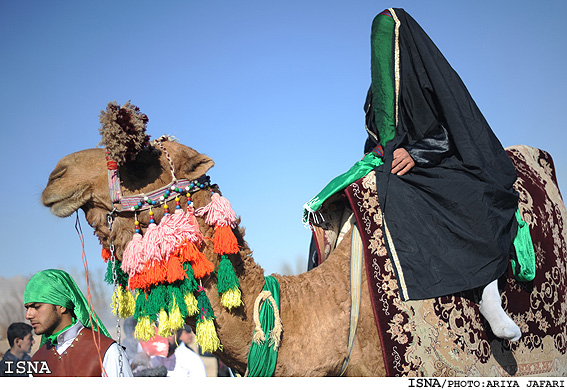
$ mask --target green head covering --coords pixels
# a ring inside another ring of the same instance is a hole
[[[93,309],[89,314],[89,306],[85,297],[69,274],[63,270],[53,269],[49,269],[35,273],[27,284],[24,293],[24,304],[32,303],[36,302],[41,303],[46,303],[61,306],[73,310],[76,317],[84,326],[99,332],[105,336],[110,337],[109,333]]]

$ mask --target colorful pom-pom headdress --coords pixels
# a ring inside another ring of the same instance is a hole
[[[190,195],[202,189],[214,190],[207,175],[195,180],[177,179],[173,163],[162,142],[171,139],[165,135],[152,142],[146,134],[147,117],[129,102],[120,107],[113,101],[100,115],[102,143],[106,149],[110,195],[116,212],[133,212],[135,216],[132,239],[125,248],[121,263],[115,258],[113,249],[103,249],[103,258],[109,262],[105,281],[116,285],[113,300],[113,314],[123,318],[133,316],[137,321],[135,335],[138,339],[146,341],[155,336],[156,324],[159,335],[166,336],[184,326],[186,318],[196,316],[196,340],[204,352],[211,352],[223,347],[216,333],[213,310],[200,280],[214,272],[216,267],[202,252],[207,238],[213,242],[213,252],[221,258],[216,272],[218,292],[221,296],[221,304],[229,310],[242,305],[240,286],[230,256],[239,253],[239,245],[233,231],[236,226],[236,216],[228,200],[215,191],[208,205],[195,210]],[[135,159],[139,152],[152,148],[167,158],[172,177],[171,183],[150,193],[123,197],[120,187],[119,167]],[[207,224],[214,227],[213,238],[206,237],[202,234],[196,217],[204,217]],[[145,232],[141,230],[137,217],[141,211],[149,211],[150,222]],[[156,208],[163,208],[164,215],[158,223],[154,217]],[[168,202],[174,200],[176,205],[174,211],[169,210]],[[185,208],[181,205],[184,197],[186,201]]]

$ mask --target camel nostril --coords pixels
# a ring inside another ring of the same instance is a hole
[[[67,168],[63,167],[64,168],[55,169],[50,175],[48,181],[51,182],[62,177],[66,172],[67,170]]]

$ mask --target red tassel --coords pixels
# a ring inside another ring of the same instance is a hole
[[[104,262],[106,262],[111,259],[111,251],[107,248],[102,248],[101,255],[102,259],[103,257]]]
[[[235,254],[239,252],[239,248],[237,240],[231,229],[228,225],[221,225],[215,227],[215,233],[213,239],[214,249],[214,253],[219,255],[226,254]]]

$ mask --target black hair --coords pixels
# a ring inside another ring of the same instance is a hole
[[[16,338],[24,339],[27,335],[32,333],[32,326],[28,324],[20,322],[15,322],[10,325],[7,330],[7,336],[10,347],[14,347],[14,342]]]

